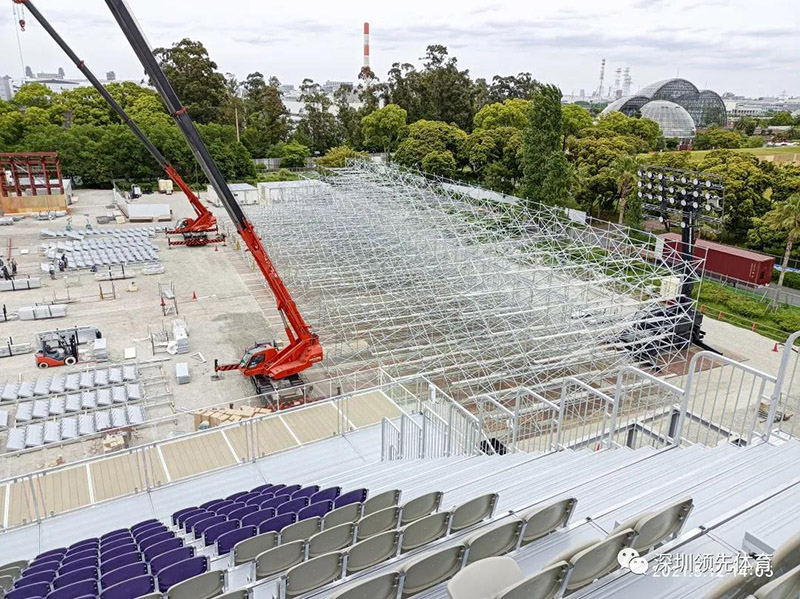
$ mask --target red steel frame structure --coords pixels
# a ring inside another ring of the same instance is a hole
[[[65,193],[59,158],[57,152],[40,152],[36,153],[0,153],[0,195],[7,197],[17,196],[17,197],[61,194]],[[51,179],[57,179],[57,185],[51,183]],[[6,171],[11,171],[10,181]]]

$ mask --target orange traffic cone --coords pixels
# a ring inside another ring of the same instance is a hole
[[[197,296],[195,291],[193,291],[192,297],[192,301],[197,301]]]
[[[778,351],[779,353],[778,345],[777,341],[774,345],[773,349],[772,351],[777,353]]]

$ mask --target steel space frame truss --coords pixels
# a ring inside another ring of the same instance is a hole
[[[680,255],[666,247],[657,252],[654,236],[640,242],[614,224],[604,228],[575,222],[561,208],[522,205],[519,199],[389,166],[360,161],[326,175],[324,185],[295,189],[276,204],[246,208],[303,313],[307,313],[326,350],[325,367],[337,375],[380,366],[395,377],[422,373],[459,400],[519,386],[537,390],[555,389],[565,377],[576,376],[591,383],[614,375],[621,365],[647,363],[660,370],[686,354],[673,344],[672,330],[687,306],[664,318],[659,286],[666,276],[678,283],[685,274],[699,280],[701,261],[684,270]]]

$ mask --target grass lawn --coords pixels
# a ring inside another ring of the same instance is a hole
[[[773,147],[753,148],[742,148],[731,151],[746,153],[761,157],[766,157],[784,154],[798,154],[800,157],[800,145],[796,146]],[[714,150],[699,150],[690,152],[690,158],[691,162],[700,162],[704,156]],[[641,157],[646,157],[648,153],[638,155]]]

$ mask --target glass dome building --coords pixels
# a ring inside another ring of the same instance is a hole
[[[640,111],[643,118],[647,118],[657,122],[665,138],[684,139],[693,139],[696,134],[696,128],[694,120],[688,111],[684,108],[676,103],[664,100],[654,100],[643,105]]]
[[[701,128],[706,128],[712,125],[726,126],[727,122],[727,114],[724,102],[720,96],[711,90],[700,90],[693,84],[686,79],[673,78],[652,83],[640,89],[636,95],[620,98],[614,101],[605,108],[601,114],[607,114],[613,111],[618,111],[629,116],[644,115],[644,108],[650,103],[656,101],[665,101],[673,103],[684,109],[689,114],[693,121],[694,129]],[[665,137],[674,137],[666,132],[662,129]]]

